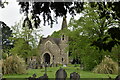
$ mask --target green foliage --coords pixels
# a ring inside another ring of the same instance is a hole
[[[26,62],[27,60],[27,58],[31,56],[38,55],[38,53],[37,48],[38,50],[37,45],[38,42],[35,40],[38,40],[36,39],[40,37],[40,35],[38,36],[37,31],[38,30],[34,30],[27,28],[29,27],[21,27],[21,20],[19,23],[15,24],[16,25],[12,27],[13,30],[12,37],[8,38],[12,41],[14,41],[14,46],[10,51],[10,55],[15,55],[16,54],[25,59]]]
[[[8,53],[2,53],[2,59],[6,59],[8,57]]]
[[[25,42],[26,40],[31,47],[32,45],[32,48],[37,48],[37,45],[39,41],[36,39],[40,39],[41,36],[40,31],[42,30],[38,29],[29,29],[26,23],[26,27],[22,27],[21,24],[22,26],[21,22],[21,20],[18,24],[17,22],[14,26],[12,26],[13,33],[12,34],[13,37],[10,38],[10,40],[14,40],[13,41],[17,39],[17,38],[21,38],[25,39]],[[38,32],[39,32],[39,33],[38,34]]]
[[[16,55],[8,57],[6,57],[8,58],[4,60],[3,63],[3,74],[22,74],[26,73],[26,68],[25,63],[23,59]]]
[[[31,49],[32,49],[30,45],[29,45],[27,41],[26,42],[23,38],[20,38],[16,39],[16,40],[14,44],[14,46],[10,51],[11,54],[14,55],[16,54],[19,55],[25,59],[31,55]]]
[[[86,70],[91,71],[94,67],[95,66],[98,64],[101,59],[99,58],[101,57],[99,53],[98,52],[93,49],[95,48],[87,48],[83,50],[86,52],[83,53],[82,51],[81,56],[81,62],[82,62],[84,66],[83,65],[83,70]],[[90,46],[89,45],[89,47],[90,47]]]
[[[51,36],[51,37],[56,38],[60,38],[61,36],[61,30],[57,31],[54,31],[52,35]]]
[[[68,36],[69,36],[69,44],[70,56],[74,59],[79,59],[80,61],[84,66],[84,70],[91,70],[97,65],[101,62],[105,54],[106,55],[110,55],[110,52],[106,51],[104,51],[100,48],[98,48],[94,46],[92,46],[92,43],[97,40],[99,40],[99,44],[100,43],[103,41],[101,40],[106,38],[109,41],[112,39],[108,38],[105,37],[109,37],[108,33],[106,31],[110,28],[108,28],[111,24],[112,26],[112,19],[106,20],[106,18],[104,17],[100,19],[99,16],[98,12],[97,11],[98,8],[97,7],[93,8],[91,8],[87,3],[86,6],[85,6],[83,11],[82,12],[81,11],[82,15],[78,20],[73,20],[75,19],[71,18],[69,25],[70,30],[68,30],[66,31]],[[102,47],[107,47],[102,44],[101,45],[96,43],[96,45],[100,45]],[[104,43],[108,43],[106,40]],[[110,47],[112,46],[107,46]],[[100,50],[102,51],[99,51]]]
[[[100,64],[96,66],[93,70],[93,72],[97,73],[106,74],[118,74],[118,63],[113,61],[111,58],[105,56],[105,57]]]
[[[113,47],[111,53],[108,55],[111,55],[111,57],[114,61],[119,62],[119,58],[120,50],[120,46],[119,45],[115,45],[117,46]]]
[[[32,57],[33,56],[38,56],[39,54],[39,48],[35,48],[31,50]]]

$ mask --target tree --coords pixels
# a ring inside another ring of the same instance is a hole
[[[2,47],[3,53],[3,57],[4,59],[6,55],[9,54],[9,50],[13,47],[13,41],[12,43],[9,39],[9,37],[12,37],[12,31],[4,22],[0,21],[1,28],[2,34],[1,41],[2,39]]]
[[[91,7],[98,7],[97,10],[98,8],[98,13],[100,17],[100,19],[105,18],[106,20],[113,19],[114,22],[110,22],[108,23],[112,23],[111,28],[110,27],[107,31],[110,36],[112,39],[113,40],[109,40],[108,38],[99,39],[97,40],[92,44],[102,49],[111,51],[112,49],[112,47],[116,46],[114,45],[119,45],[120,44],[120,40],[119,42],[120,38],[118,37],[120,34],[120,27],[119,29],[120,21],[119,23],[120,17],[120,12],[119,8],[120,2],[106,2],[108,3],[103,2],[97,3],[99,2],[94,2],[89,4],[91,4]],[[109,43],[104,43],[107,42]],[[103,46],[100,46],[101,45]]]
[[[104,49],[107,48],[105,47],[110,48],[109,51],[111,50],[113,46],[112,47],[109,45],[104,45],[106,44],[110,44],[108,43],[112,41],[112,40],[110,36],[107,31],[107,29],[108,31],[110,26],[114,26],[115,25],[114,21],[115,22],[112,18],[107,19],[104,17],[100,19],[100,17],[97,11],[97,7],[95,8],[91,8],[89,4],[86,4],[83,11],[81,13],[83,14],[82,17],[81,17],[77,20],[71,19],[69,24],[70,30],[66,31],[69,37],[69,48],[71,49],[69,49],[71,53],[71,57],[79,59],[84,65],[85,70],[91,70],[98,64],[99,64],[105,55],[109,55],[108,49]],[[95,45],[99,44],[102,47],[98,47],[96,50],[96,47],[93,46],[94,41],[95,41],[98,40],[101,42],[103,41],[101,40],[105,40],[104,43],[102,44],[96,43]],[[106,41],[105,39],[109,40],[107,41],[109,42],[105,42]]]
[[[36,41],[37,39],[36,38],[37,36],[39,40],[40,34],[34,33],[38,30],[34,30],[30,29],[27,27],[29,25],[26,24],[26,27],[22,27],[21,22],[20,20],[20,22],[15,24],[15,26],[12,26],[13,34],[12,32],[12,37],[9,38],[10,40],[14,42],[14,46],[10,51],[10,55],[16,55],[16,54],[21,57],[25,59],[26,63],[27,61],[27,59],[32,56],[39,55],[36,53],[38,53],[37,49],[38,45],[37,46],[38,42]]]
[[[101,13],[99,14],[100,15],[100,18],[106,17],[107,20],[108,19],[112,16],[113,17],[113,19],[118,19],[119,20],[120,16],[119,4],[120,4],[120,1],[119,2],[106,2],[106,3],[105,2],[91,2],[90,4],[93,9],[93,7],[98,7],[98,10],[99,10],[98,12]],[[100,11],[100,12],[99,11]]]
[[[29,45],[31,45],[32,48],[37,48],[38,45],[37,45],[41,36],[41,32],[40,34],[41,29],[40,28],[38,29],[32,28],[34,29],[29,29],[29,26],[26,22],[25,26],[26,24],[26,27],[23,27],[22,24],[22,20],[20,20],[20,22],[15,24],[15,25],[10,28],[13,30],[12,36],[14,37],[11,37],[11,40],[14,40],[18,38],[22,38],[26,40],[24,41],[27,41]]]
[[[16,55],[16,54],[23,58],[27,61],[27,58],[32,55],[31,50],[32,52],[32,49],[30,45],[29,45],[27,41],[26,42],[24,38],[17,38],[14,43],[14,47],[10,50],[11,55]]]

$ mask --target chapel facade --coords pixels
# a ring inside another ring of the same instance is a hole
[[[60,38],[53,38],[48,36],[47,38],[42,38],[40,41],[40,49],[39,47],[40,52],[39,50],[40,54],[41,64],[45,63],[50,64],[68,64],[69,61],[68,56],[68,50],[65,49],[68,47],[68,38],[63,32]],[[62,30],[67,27],[67,25],[66,18],[63,18],[63,20],[61,30]]]

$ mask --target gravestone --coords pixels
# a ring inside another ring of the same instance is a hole
[[[70,74],[70,80],[80,80],[80,75],[78,73],[74,72]]]
[[[65,70],[61,68],[58,70],[57,69],[56,75],[55,73],[56,79],[54,80],[66,80],[67,74]]]
[[[119,75],[114,79],[116,80],[120,80],[120,75]]]

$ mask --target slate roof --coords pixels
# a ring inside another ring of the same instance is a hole
[[[59,45],[61,39],[59,38],[52,38],[54,42],[58,45]]]
[[[46,38],[42,38],[40,41],[40,45],[44,40],[45,42],[49,40],[58,45],[58,47],[61,39],[60,38],[56,38],[48,37]]]

